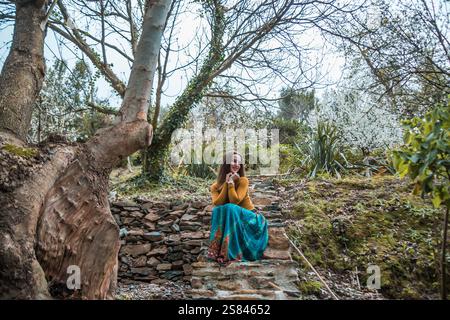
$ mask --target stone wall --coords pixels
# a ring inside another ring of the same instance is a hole
[[[137,198],[134,202],[120,201],[111,203],[111,211],[121,229],[121,249],[119,255],[119,281],[126,283],[141,281],[157,284],[163,284],[169,281],[185,284],[191,288],[189,294],[190,298],[257,298],[284,299],[298,297],[297,282],[297,263],[292,260],[289,243],[284,230],[285,221],[280,203],[280,198],[271,181],[253,178],[249,190],[250,196],[255,207],[267,218],[269,226],[269,245],[265,251],[263,260],[249,263],[245,262],[232,264],[224,270],[216,263],[207,262],[204,258],[209,242],[209,232],[213,207],[209,198],[184,202],[174,197],[173,203],[160,202]]]
[[[199,256],[207,250],[212,207],[208,201],[198,200],[183,204],[179,201],[173,203],[149,201],[142,199],[138,199],[134,201],[119,201],[111,203],[111,211],[121,230],[121,247],[119,255],[119,266],[118,277],[121,282],[140,281],[160,284],[169,281],[182,281],[189,282],[192,274],[192,263],[198,260]]]

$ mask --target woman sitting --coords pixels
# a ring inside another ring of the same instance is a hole
[[[254,206],[248,194],[249,181],[245,174],[244,166],[242,162],[242,157],[238,152],[234,151],[233,153],[225,155],[216,181],[211,187],[212,202],[215,206],[212,212],[210,238],[210,242],[208,250],[208,258],[226,265],[233,261],[253,261],[261,258],[268,243],[268,225],[265,218]]]

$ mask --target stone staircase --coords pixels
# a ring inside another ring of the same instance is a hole
[[[255,206],[262,212],[269,222],[269,243],[262,260],[250,262],[234,262],[227,266],[221,266],[214,262],[207,262],[205,255],[200,255],[197,262],[192,263],[191,290],[186,294],[193,299],[262,299],[279,300],[296,299],[300,297],[298,286],[297,263],[291,258],[291,248],[285,233],[283,215],[280,205],[280,199],[269,178],[250,177],[250,196]]]

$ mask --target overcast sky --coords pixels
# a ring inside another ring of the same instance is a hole
[[[325,76],[321,81],[323,84],[334,83],[341,77],[344,64],[344,58],[338,54],[334,53],[330,45],[325,43],[320,34],[312,32],[305,32],[299,40],[303,43],[309,43],[318,50],[309,56],[312,61],[316,61],[319,71]],[[72,44],[67,47],[57,45],[57,38],[54,32],[49,29],[46,39],[45,46],[45,56],[47,63],[47,67],[51,66],[56,57],[62,56],[72,68],[77,59],[72,51],[76,50]],[[167,83],[165,89],[165,94],[162,99],[162,105],[170,105],[182,91],[185,87],[187,82],[187,76],[179,71],[172,76]],[[178,27],[179,31],[179,42],[180,46],[189,45],[193,40],[198,30],[192,26],[198,25],[194,14],[184,14]],[[127,82],[130,70],[129,62],[117,53],[112,50],[108,50],[108,62],[113,64],[113,69],[122,81]],[[112,107],[119,107],[121,100],[102,76],[97,82],[99,98],[109,98]],[[13,27],[10,26],[0,31],[1,46],[0,53],[0,63],[2,66],[9,50],[8,42],[12,40]],[[276,90],[270,90],[270,98],[276,98],[284,85],[281,81],[273,85]],[[109,41],[119,46],[126,48],[128,44],[120,43],[123,40],[109,38]],[[83,20],[75,20],[80,28],[84,28]],[[265,93],[268,89],[261,85],[260,91]],[[323,92],[322,86],[317,88],[319,96]],[[175,66],[174,56],[168,63]],[[183,60],[183,56],[179,59]]]

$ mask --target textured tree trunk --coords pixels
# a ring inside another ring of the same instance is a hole
[[[112,167],[129,154],[149,144],[151,140],[151,128],[146,121],[138,120],[131,122],[122,122],[116,126],[105,129],[97,133],[87,144],[80,147],[75,158],[47,193],[38,223],[36,235],[36,254],[49,282],[49,287],[51,292],[59,293],[65,291],[69,265],[79,267],[81,278],[81,291],[77,292],[80,297],[90,299],[111,298],[116,286],[119,244],[119,230],[109,210],[108,197],[108,187],[109,175]]]
[[[171,0],[150,0],[144,19],[143,29],[124,100],[114,126],[99,130],[86,144],[74,146],[60,146],[52,152],[53,156],[17,187],[12,190],[0,190],[0,298],[38,299],[46,298],[66,292],[75,297],[86,299],[112,299],[117,279],[117,256],[119,248],[119,230],[110,212],[107,199],[108,191],[108,179],[112,168],[123,158],[140,149],[148,147],[152,140],[152,128],[146,120],[149,100],[163,28]],[[6,143],[24,145],[23,141],[17,140],[22,126],[8,127],[0,124],[0,147]],[[80,269],[80,290],[70,291],[67,285],[71,265]],[[1,76],[2,85],[15,87],[18,81]],[[14,99],[10,99],[5,109],[14,110]],[[28,100],[32,102],[31,91],[27,91]]]
[[[74,154],[73,150],[61,148],[57,150],[51,161],[47,162],[40,170],[36,170],[21,186],[9,192],[0,192],[0,299],[43,299],[49,297],[44,273],[41,266],[37,261],[34,249],[36,228],[43,202],[48,191],[73,158]],[[0,137],[11,143],[16,142],[8,138],[6,134],[2,134]]]
[[[43,53],[45,33],[39,25],[45,16],[45,1],[41,0],[31,1],[20,0],[16,2],[16,15],[12,46],[3,66],[0,78],[0,128],[16,135],[23,140],[26,140],[32,114],[33,106],[39,94],[43,83],[45,71],[45,65]]]

